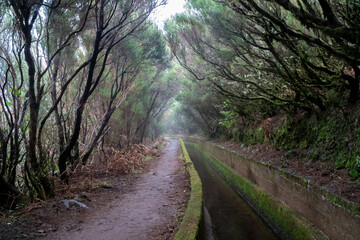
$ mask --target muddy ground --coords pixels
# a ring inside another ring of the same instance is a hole
[[[151,160],[142,170],[130,175],[123,175],[90,179],[83,183],[85,187],[77,192],[65,193],[49,201],[33,203],[25,208],[3,216],[0,228],[0,239],[84,239],[88,240],[95,239],[172,239],[182,218],[189,195],[189,181],[182,160],[179,160],[180,150],[178,140],[170,139],[168,144],[160,152],[159,156]],[[82,204],[86,205],[86,209]]]

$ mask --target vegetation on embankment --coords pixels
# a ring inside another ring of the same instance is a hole
[[[288,115],[281,117],[280,116],[269,118],[264,122],[253,127],[242,128],[236,127],[232,127],[232,139],[236,142],[243,142],[244,146],[269,142],[273,144],[278,150],[306,149],[305,161],[328,163],[338,169],[344,168],[348,170],[349,175],[355,179],[359,179],[360,175],[360,149],[359,145],[360,139],[360,133],[359,112],[352,113],[333,111],[319,115],[303,116],[292,116]]]
[[[196,144],[193,145],[204,154],[206,160],[229,184],[233,186],[238,193],[258,212],[277,233],[281,238],[286,239],[327,239],[322,233],[301,217],[294,211],[284,205],[255,185],[248,180],[243,178],[227,166],[217,160],[209,153],[204,151]]]
[[[202,186],[200,178],[194,167],[186,149],[183,140],[179,138],[181,146],[182,154],[185,161],[185,165],[190,177],[191,191],[190,198],[188,202],[186,210],[178,231],[175,236],[175,240],[191,240],[195,239],[198,234],[199,230],[199,225],[202,219],[202,210],[203,206],[202,195]]]

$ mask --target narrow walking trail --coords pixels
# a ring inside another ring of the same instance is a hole
[[[166,239],[171,238],[176,224],[177,218],[181,210],[186,205],[186,194],[188,190],[187,180],[184,172],[183,163],[179,160],[180,150],[179,140],[168,139],[168,145],[161,150],[161,155],[158,159],[154,159],[148,171],[140,174],[130,189],[126,193],[122,193],[109,204],[105,204],[96,213],[92,214],[74,229],[60,229],[52,234],[47,236],[47,239],[84,239],[89,240],[94,239],[98,240],[125,239],[123,240],[131,239],[135,240],[144,239]]]

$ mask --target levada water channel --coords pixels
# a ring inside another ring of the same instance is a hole
[[[223,179],[207,162],[206,160],[209,156],[203,153],[196,144],[189,143],[185,143],[189,155],[202,181],[204,202],[204,222],[201,228],[199,239],[235,240],[239,239],[254,240],[265,240],[278,239],[274,232],[270,228],[254,211]]]

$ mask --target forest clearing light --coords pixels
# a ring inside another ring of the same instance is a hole
[[[167,4],[159,7],[151,14],[150,19],[157,24],[160,29],[163,29],[165,21],[167,20],[178,13],[185,11],[184,7],[185,3],[185,0],[167,0]]]

